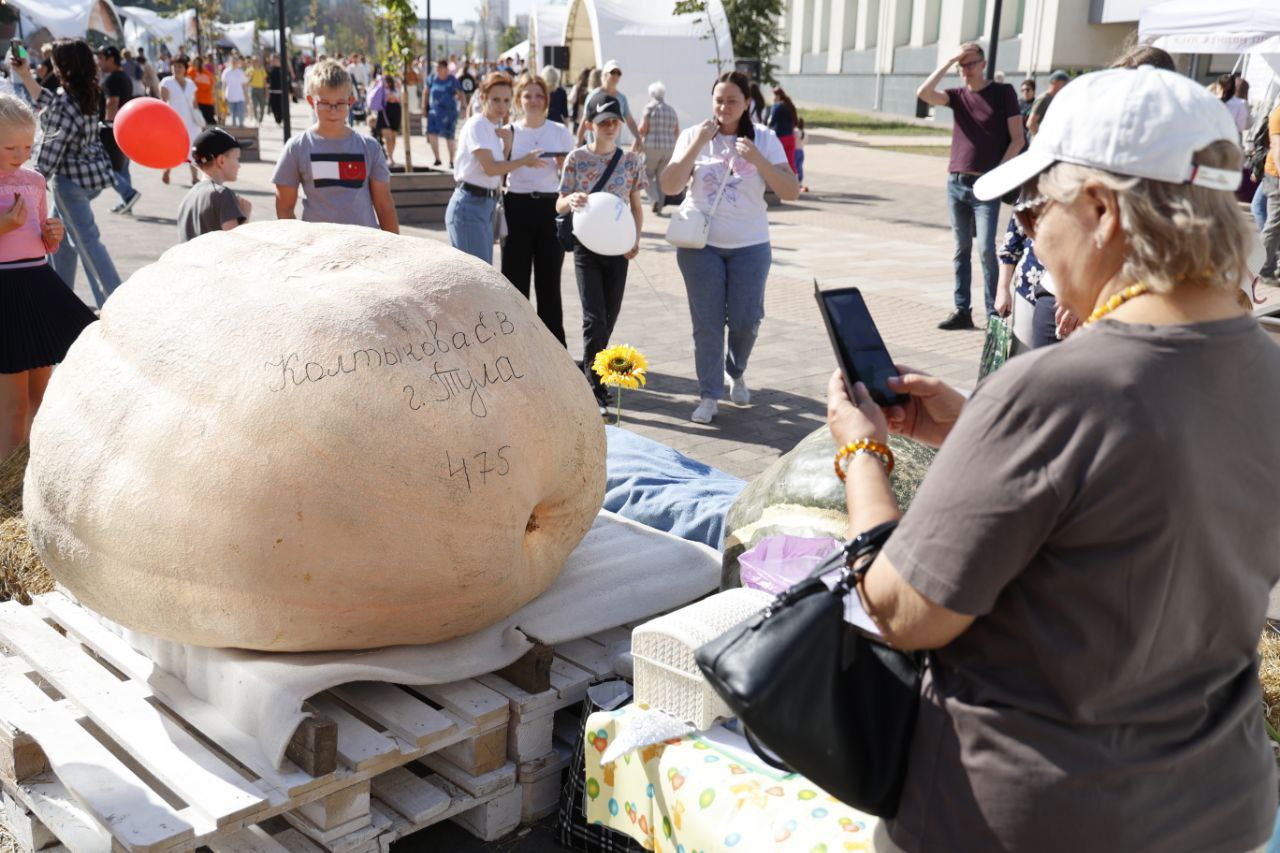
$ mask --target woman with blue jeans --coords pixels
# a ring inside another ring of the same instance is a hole
[[[784,201],[799,198],[799,181],[789,165],[785,150],[772,130],[752,122],[749,112],[751,79],[738,71],[721,74],[713,89],[713,119],[683,130],[678,138],[671,163],[661,172],[661,192],[675,196],[691,183],[689,198],[699,211],[710,216],[710,227],[705,248],[677,250],[677,260],[685,283],[692,323],[700,400],[690,418],[698,424],[712,422],[728,376],[731,402],[744,406],[751,401],[744,374],[764,313],[764,289],[772,257],[764,192],[769,187]],[[711,210],[718,193],[721,200]]]
[[[493,217],[503,177],[519,168],[548,168],[553,164],[536,149],[518,160],[508,160],[513,131],[501,126],[510,113],[513,97],[513,83],[507,75],[495,72],[486,76],[478,88],[482,109],[464,124],[460,135],[454,173],[457,184],[446,210],[445,222],[451,246],[492,264],[494,238]]]
[[[46,178],[54,200],[53,216],[63,221],[66,237],[53,257],[53,268],[68,287],[74,288],[77,258],[82,262],[99,309],[120,283],[120,277],[101,238],[90,203],[104,189],[113,185],[110,162],[98,136],[99,106],[102,98],[93,51],[83,39],[60,39],[54,42],[51,59],[62,88],[56,94],[41,87],[32,74],[29,63],[17,60],[14,67],[39,110],[41,137],[33,152],[36,168]]]

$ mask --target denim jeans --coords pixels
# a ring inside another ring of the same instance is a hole
[[[741,379],[753,348],[764,313],[764,292],[771,261],[771,244],[767,242],[750,246],[728,249],[707,246],[701,249],[677,249],[677,262],[685,283],[692,323],[695,349],[695,366],[701,398],[719,399],[724,391],[724,375]]]
[[[1253,197],[1251,205],[1251,211],[1256,223],[1258,231],[1261,232],[1265,226],[1268,213],[1268,202],[1265,181],[1259,183]]]
[[[129,160],[125,159],[123,168],[119,171],[112,170],[112,177],[115,188],[120,196],[122,202],[127,202],[132,199],[136,192],[131,183],[131,178],[129,168]]]
[[[491,196],[474,196],[459,185],[451,197],[446,209],[445,222],[451,245],[455,248],[481,259],[487,263],[492,263],[493,251],[493,229],[492,221],[496,200]]]
[[[1280,181],[1270,175],[1265,175],[1262,184],[1267,196],[1268,212],[1262,232],[1262,242],[1265,253],[1265,260],[1259,272],[1260,276],[1267,279],[1276,279],[1280,270]]]
[[[230,122],[232,126],[243,127],[245,123],[246,106],[244,101],[227,101],[227,104],[230,116]]]
[[[54,269],[68,287],[74,288],[77,260],[83,263],[89,283],[98,307],[102,307],[107,298],[120,284],[120,277],[101,238],[91,206],[91,201],[101,193],[101,189],[86,190],[69,177],[55,173],[48,182],[54,202],[52,215],[62,219],[65,230],[65,238],[53,258]]]
[[[579,244],[574,249],[575,274],[582,306],[583,340],[583,370],[598,400],[603,404],[605,391],[601,385],[599,376],[592,370],[596,354],[607,347],[618,318],[623,299],[629,262],[624,256],[600,256]]]
[[[999,198],[985,203],[976,199],[972,187],[975,177],[952,173],[948,182],[948,198],[950,218],[955,242],[953,261],[955,276],[954,304],[958,311],[969,312],[971,303],[972,263],[972,245],[976,235],[978,242],[978,251],[983,273],[986,314],[993,314],[998,271],[995,243],[1000,204]]]

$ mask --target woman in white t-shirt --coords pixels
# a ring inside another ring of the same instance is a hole
[[[188,61],[184,55],[172,59],[170,76],[161,81],[160,88],[162,99],[174,109],[182,120],[188,132],[189,143],[193,144],[195,139],[203,129],[203,119],[200,115],[196,103],[196,85],[187,77]],[[198,177],[194,164],[189,159],[188,164],[191,171],[192,184],[196,184]],[[170,180],[170,169],[165,169],[162,175],[162,181],[167,184]]]
[[[711,423],[728,375],[731,401],[744,406],[751,400],[744,374],[764,313],[764,289],[772,257],[764,192],[769,187],[783,200],[797,199],[801,188],[776,135],[764,125],[753,123],[749,113],[751,80],[742,72],[727,72],[719,76],[713,90],[713,119],[683,130],[678,138],[671,163],[661,172],[661,192],[675,196],[691,183],[687,202],[711,216],[707,245],[701,249],[677,249],[677,260],[685,282],[692,321],[700,399],[690,418],[696,423]],[[714,212],[712,204],[723,182],[724,190]],[[726,325],[728,332],[728,353],[726,358]]]
[[[551,333],[564,345],[566,341],[563,325],[561,293],[561,272],[565,253],[556,236],[556,202],[559,184],[559,167],[567,153],[575,147],[573,134],[560,123],[548,121],[549,87],[541,78],[529,76],[522,79],[515,91],[515,100],[524,118],[512,125],[511,158],[518,161],[534,150],[542,152],[542,160],[549,165],[553,154],[557,168],[519,168],[509,174],[505,200],[505,212],[509,233],[503,245],[501,268],[503,274],[527,299],[530,294],[530,278],[532,273],[538,315]]]
[[[240,57],[232,57],[228,66],[223,70],[221,78],[225,97],[230,115],[230,122],[232,126],[243,127],[245,123],[248,77],[242,68]]]
[[[454,171],[456,188],[446,208],[445,223],[453,247],[491,263],[494,239],[493,218],[503,176],[523,167],[550,170],[548,161],[540,157],[541,150],[533,150],[515,161],[508,156],[512,139],[511,129],[500,127],[509,114],[513,97],[513,86],[510,76],[495,72],[486,76],[478,88],[481,110],[466,121],[460,133]]]

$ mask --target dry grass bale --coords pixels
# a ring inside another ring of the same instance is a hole
[[[17,853],[18,849],[16,845],[16,842],[3,826],[0,826],[0,853]]]
[[[1280,632],[1268,625],[1261,636],[1258,647],[1261,660],[1259,674],[1267,720],[1276,731],[1280,731]]]
[[[28,538],[24,522],[20,515],[0,520],[0,601],[14,599],[25,605],[31,604],[30,596],[53,591],[55,582],[40,560]]]
[[[22,498],[23,482],[29,456],[28,445],[24,443],[5,459],[0,462],[0,521],[22,513]]]

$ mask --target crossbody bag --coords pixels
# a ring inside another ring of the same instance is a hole
[[[688,192],[684,201],[670,219],[665,237],[668,243],[678,248],[699,249],[706,247],[712,217],[717,209],[728,181],[733,174],[732,159],[726,161],[727,169],[710,207],[706,213],[699,211],[694,202],[693,191]]]
[[[577,244],[577,240],[573,232],[573,212],[571,209],[568,213],[556,215],[556,232],[559,243],[566,251],[573,251]],[[615,151],[605,171],[592,188],[591,193],[601,192],[604,188],[622,157],[622,150],[619,146]]]

